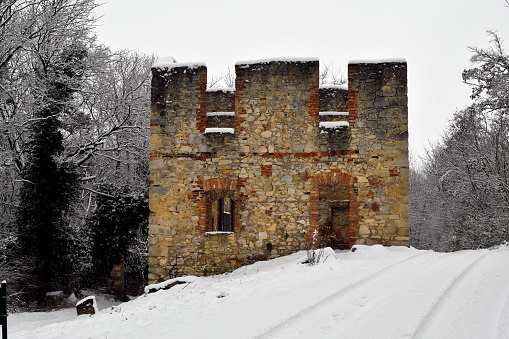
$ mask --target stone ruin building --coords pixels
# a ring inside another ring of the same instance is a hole
[[[290,254],[309,247],[316,229],[320,232],[331,231],[325,245],[337,249],[347,249],[356,244],[409,245],[407,64],[404,60],[368,61],[351,61],[348,66],[348,87],[332,86],[319,86],[319,59],[287,59],[279,58],[235,63],[235,89],[207,89],[207,69],[205,63],[177,63],[173,60],[159,60],[153,67],[151,107],[149,281],[153,282],[184,275],[204,275],[225,272],[253,262]]]

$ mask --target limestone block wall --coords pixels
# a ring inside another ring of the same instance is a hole
[[[408,206],[408,191],[409,187],[408,172],[408,119],[407,96],[407,65],[405,61],[375,62],[350,62],[348,70],[349,106],[349,118],[353,126],[351,133],[351,148],[357,153],[353,175],[357,178],[359,225],[359,244],[408,245]]]
[[[318,88],[318,59],[269,60],[236,63],[235,91],[206,91],[206,67],[202,64],[177,64],[153,68],[152,93],[149,267],[149,281],[158,281],[181,275],[202,275],[224,272],[248,263],[288,254],[306,248],[315,229],[321,230],[333,224],[335,234],[331,246],[347,248],[356,243],[394,245],[408,245],[408,176],[406,111],[406,62],[350,64],[348,90],[332,87]],[[320,124],[325,121],[340,123],[341,128],[324,130]],[[320,111],[349,112],[341,115],[321,116]],[[218,212],[218,205],[227,207]]]

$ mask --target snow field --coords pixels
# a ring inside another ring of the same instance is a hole
[[[509,338],[509,246],[498,249],[441,253],[401,247],[355,246],[356,252],[326,250],[323,263],[313,266],[301,264],[306,258],[305,252],[243,267],[228,274],[205,277],[186,277],[187,283],[140,297],[132,301],[102,311],[97,315],[32,327],[13,321],[17,317],[25,317],[23,321],[30,321],[30,315],[12,315],[10,319],[9,336],[15,338],[165,338],[170,337],[178,338],[356,338]]]

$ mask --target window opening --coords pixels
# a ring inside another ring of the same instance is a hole
[[[235,201],[227,196],[222,196],[212,201],[210,205],[209,216],[210,220],[209,221],[210,223],[208,228],[210,232],[234,232],[235,208]]]

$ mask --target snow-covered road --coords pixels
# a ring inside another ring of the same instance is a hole
[[[328,250],[325,262],[312,266],[300,264],[305,257],[305,252],[244,267],[226,275],[199,278],[187,277],[189,283],[175,286],[171,289],[140,297],[131,302],[106,310],[92,317],[66,320],[36,328],[26,326],[31,315],[13,315],[9,317],[9,333],[12,338],[204,338],[463,338],[509,338],[509,246],[503,246],[497,249],[440,253],[398,247],[356,246],[356,252]],[[37,321],[37,313],[32,320]]]

